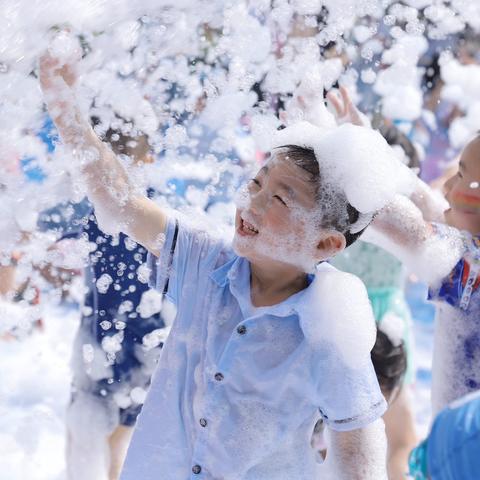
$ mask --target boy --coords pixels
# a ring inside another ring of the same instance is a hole
[[[48,106],[64,142],[79,152],[82,171],[100,222],[104,219],[112,229],[117,224],[159,259],[150,261],[155,286],[172,299],[179,309],[129,450],[122,479],[183,479],[310,479],[322,472],[322,478],[376,480],[385,478],[385,438],[381,419],[386,407],[371,363],[370,352],[374,342],[374,322],[364,287],[357,279],[323,264],[314,278],[306,273],[356,239],[365,225],[360,213],[347,202],[344,193],[321,189],[318,159],[313,150],[291,145],[277,151],[250,183],[237,210],[234,250],[170,217],[157,206],[133,190],[126,173],[110,150],[100,142],[76,108],[69,87],[69,68],[47,54],[40,63],[40,80]],[[311,430],[321,414],[330,429],[329,456],[320,469],[310,445]],[[351,296],[350,307],[340,316],[334,289]],[[318,205],[333,198],[339,210],[318,218]],[[348,322],[360,322],[353,333]]]

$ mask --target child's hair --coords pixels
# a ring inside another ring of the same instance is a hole
[[[383,392],[389,396],[393,393],[396,388],[403,382],[407,368],[407,359],[405,347],[403,341],[398,345],[394,345],[386,333],[377,328],[377,334],[374,346],[371,352],[371,358],[379,384]]]
[[[315,200],[321,212],[321,222],[319,226],[322,228],[331,228],[343,234],[345,238],[347,247],[354,243],[360,236],[366,227],[356,233],[352,233],[350,229],[358,220],[360,216],[359,211],[350,204],[347,199],[345,194],[341,191],[323,183],[319,165],[313,149],[302,147],[295,145],[285,145],[275,149],[282,154],[284,158],[292,162],[297,166],[301,168],[309,174],[309,178],[315,189]]]
[[[382,124],[379,129],[380,132],[390,146],[398,145],[402,148],[408,160],[407,166],[411,169],[415,169],[419,174],[421,169],[420,158],[418,152],[414,145],[411,141],[399,128],[394,125],[390,125]]]
[[[91,116],[91,122],[93,127],[102,140],[108,143],[116,154],[121,154],[138,159],[142,159],[146,157],[150,151],[150,147],[147,135],[142,132],[135,132],[133,126],[133,122],[128,121],[117,115],[115,116],[118,121],[118,125],[109,125],[106,130],[102,129],[102,123],[99,117]]]

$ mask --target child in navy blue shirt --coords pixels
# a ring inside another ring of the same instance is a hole
[[[73,350],[73,369],[72,396],[67,415],[68,436],[67,467],[70,479],[99,478],[118,479],[133,428],[140,411],[167,332],[160,311],[161,295],[148,287],[148,276],[144,270],[147,250],[122,233],[114,237],[103,232],[98,226],[92,206],[86,200],[76,205],[62,205],[41,215],[39,228],[61,233],[60,241],[69,238],[82,238],[95,248],[90,252],[85,272],[85,292],[80,323]],[[117,154],[127,155],[136,163],[150,162],[148,139],[143,133],[134,137],[122,133],[121,129],[109,128],[102,137]],[[73,218],[66,219],[73,209]],[[93,124],[99,124],[99,119],[94,119]]]

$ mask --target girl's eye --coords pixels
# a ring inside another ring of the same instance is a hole
[[[276,199],[284,205],[286,206],[286,204],[283,199],[279,196],[278,195],[274,195],[275,200]]]
[[[261,186],[259,181],[255,178],[251,178],[249,182],[251,184],[253,184],[257,186],[258,187],[260,187]]]
[[[461,172],[459,171],[458,170],[457,174],[459,178],[463,178],[463,176]]]

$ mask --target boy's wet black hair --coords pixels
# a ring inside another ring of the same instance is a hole
[[[277,148],[281,151],[283,156],[308,173],[311,181],[315,188],[315,199],[321,210],[322,216],[321,227],[333,229],[343,234],[345,238],[347,247],[354,243],[361,235],[364,232],[365,228],[356,233],[351,233],[350,228],[359,218],[360,214],[358,210],[349,203],[344,193],[339,190],[334,190],[331,188],[322,188],[322,180],[319,165],[313,149],[302,147],[295,145],[286,145]]]
[[[402,384],[407,368],[407,357],[405,347],[403,341],[399,345],[395,346],[387,335],[378,328],[375,344],[371,352],[371,358],[379,384],[384,394],[391,395],[397,387]]]

